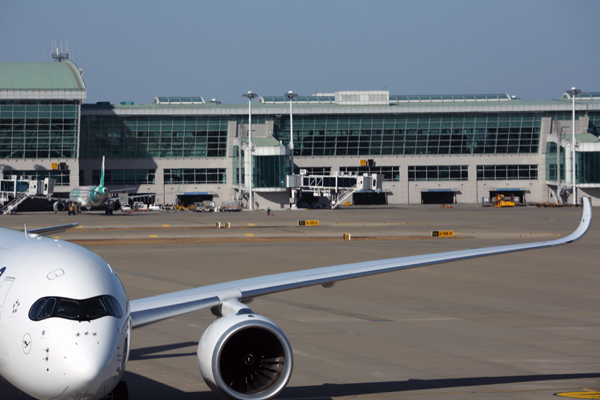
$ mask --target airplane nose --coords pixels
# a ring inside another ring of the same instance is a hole
[[[68,355],[64,358],[63,362],[65,377],[69,383],[69,390],[65,395],[73,397],[93,397],[111,390],[118,383],[119,371],[118,349],[119,339],[116,328],[109,325],[98,328],[89,326],[77,333]]]
[[[75,351],[65,358],[66,375],[70,377],[71,388],[80,391],[86,390],[97,381],[104,381],[107,368],[110,362],[111,353],[107,347],[95,341],[90,341],[86,342],[82,341],[76,345]]]

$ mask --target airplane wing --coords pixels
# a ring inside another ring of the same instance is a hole
[[[142,194],[137,194],[125,196],[120,196],[108,198],[106,201],[109,202],[117,200],[119,200],[137,198],[145,198],[150,196],[154,196],[157,198],[166,194],[180,193],[178,192],[166,192],[162,193]],[[129,189],[120,189],[117,191],[108,191],[111,193],[118,193]]]
[[[131,188],[117,189],[109,190],[108,189],[109,193],[128,193],[126,192],[137,190],[137,188],[133,187]]]
[[[474,258],[556,246],[568,244],[583,237],[590,227],[592,216],[590,200],[583,197],[583,212],[579,226],[573,233],[563,238],[548,241],[447,252],[364,262],[304,270],[252,278],[195,288],[131,301],[131,315],[134,328],[197,310],[216,307],[229,300],[247,301],[255,297],[300,288],[317,285],[329,286],[338,281],[435,264],[464,260]]]
[[[65,231],[69,229],[74,228],[80,225],[80,223],[69,223],[71,224],[67,224],[56,226],[41,228],[31,230],[27,230],[27,233],[37,234],[44,235],[57,233]]]
[[[71,203],[74,201],[69,198],[48,196],[36,195],[34,196],[30,196],[31,198],[42,199],[50,201],[59,201],[65,203]]]

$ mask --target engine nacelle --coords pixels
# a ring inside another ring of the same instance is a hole
[[[53,205],[53,210],[56,212],[60,212],[65,210],[65,204],[59,201],[56,201]]]
[[[292,349],[286,336],[278,326],[266,317],[250,313],[239,313],[219,318],[204,333],[199,343],[197,355],[200,371],[205,381],[214,392],[227,399],[244,400],[264,400],[272,398],[283,390],[289,381],[293,367]]]

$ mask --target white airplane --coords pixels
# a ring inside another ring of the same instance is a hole
[[[282,391],[289,381],[293,366],[292,348],[284,333],[274,322],[252,311],[246,303],[256,297],[316,285],[330,287],[337,281],[440,263],[568,244],[584,236],[591,224],[592,212],[589,199],[583,198],[583,214],[578,228],[566,237],[549,241],[465,250],[340,265],[239,280],[129,301],[124,288],[114,270],[96,254],[72,243],[41,237],[42,231],[22,232],[0,228],[0,375],[20,390],[38,399],[76,399],[127,398],[126,384],[120,382],[128,360],[132,329],[187,313],[209,308],[217,318],[203,334],[198,344],[197,357],[200,372],[209,387],[223,398],[239,400],[263,400],[272,398]]]
[[[70,206],[75,205],[79,209],[84,208],[97,207],[103,205],[108,199],[109,190],[104,185],[105,162],[105,158],[103,155],[100,182],[99,186],[91,186],[75,187],[70,191],[68,200],[60,198],[50,197],[47,199],[56,201],[53,205],[54,212],[63,211],[66,207],[70,216],[73,212],[75,215],[78,211]],[[113,200],[107,204],[106,214],[112,214],[113,211],[117,202]]]
[[[126,196],[118,198],[108,198],[110,190],[104,186],[105,166],[105,158],[103,155],[102,162],[102,166],[99,186],[91,186],[75,187],[70,191],[68,200],[64,199],[51,197],[50,200],[56,200],[53,206],[54,211],[58,212],[67,208],[69,215],[78,213],[76,209],[72,209],[71,205],[75,205],[79,210],[83,208],[100,207],[106,203],[105,214],[113,214],[113,211],[118,210],[120,206],[119,200],[133,198],[145,197],[147,195],[142,195]]]

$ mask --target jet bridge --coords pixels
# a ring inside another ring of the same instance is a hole
[[[330,200],[331,208],[336,208],[340,205],[351,199],[352,195],[359,192],[364,193],[382,193],[382,176],[378,174],[357,174],[338,171],[331,175],[311,175],[303,174],[301,169],[301,175],[287,175],[287,187],[293,190],[298,190],[302,192],[312,192],[315,197],[325,197]]]
[[[33,177],[12,175],[0,180],[0,201],[2,204],[2,214],[10,214],[23,202],[28,198],[42,196],[52,196],[56,179],[46,177],[42,180],[31,179]]]

